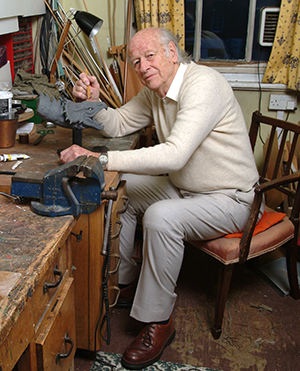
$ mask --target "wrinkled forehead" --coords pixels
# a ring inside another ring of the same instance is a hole
[[[128,54],[131,60],[134,58],[144,54],[147,50],[158,50],[162,45],[162,43],[160,35],[156,30],[148,29],[144,29],[135,34],[130,41],[128,47]]]

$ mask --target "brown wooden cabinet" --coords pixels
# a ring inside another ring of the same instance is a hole
[[[103,202],[94,213],[87,215],[81,215],[72,233],[78,234],[82,231],[82,241],[77,245],[73,245],[73,261],[74,269],[73,274],[75,282],[76,322],[76,329],[77,347],[81,349],[93,351],[100,348],[103,341],[98,328],[97,334],[95,333],[97,325],[103,305],[102,300],[102,295],[103,269],[105,262],[105,256],[101,254],[102,248],[104,229],[106,221],[105,218],[107,202]],[[116,177],[110,184],[118,191],[118,199],[113,203],[111,223],[112,238],[111,243],[111,251],[109,284],[109,302],[112,306],[116,299],[118,291],[118,268],[120,260],[119,253],[119,234],[121,228],[120,215],[126,204],[126,191],[125,182],[119,182],[119,177]],[[104,337],[106,336],[106,327],[104,327],[101,332]]]

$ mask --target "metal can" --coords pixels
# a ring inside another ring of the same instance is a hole
[[[12,111],[12,103],[13,93],[12,93],[8,91],[0,91],[0,114],[4,114],[8,113]]]

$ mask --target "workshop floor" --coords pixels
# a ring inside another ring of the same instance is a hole
[[[215,261],[195,248],[189,247],[186,252],[184,261],[178,283],[177,291],[178,297],[173,313],[176,330],[176,336],[172,344],[164,350],[162,359],[168,361],[212,368],[224,371],[292,371],[299,370],[300,356],[300,301],[293,300],[290,296],[282,297],[262,279],[246,267],[236,266],[234,273],[226,308],[223,330],[220,340],[214,340],[209,329],[213,320],[217,273]],[[141,327],[139,323],[129,317],[129,310],[113,309],[111,317],[111,345],[104,345],[101,350],[114,353],[123,353],[129,342],[134,338]],[[88,371],[93,361],[78,352],[75,359],[75,371]]]

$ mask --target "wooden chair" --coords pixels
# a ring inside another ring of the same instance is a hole
[[[234,265],[236,263],[244,263],[248,260],[267,253],[284,245],[286,249],[286,259],[290,290],[290,295],[296,300],[300,298],[297,274],[297,248],[299,224],[300,198],[300,171],[295,172],[291,170],[300,128],[297,124],[261,115],[257,110],[253,115],[249,135],[253,151],[258,140],[261,136],[261,130],[264,125],[269,126],[270,134],[259,184],[256,188],[252,210],[241,238],[220,238],[208,241],[188,241],[193,245],[215,258],[221,263],[220,265],[214,323],[212,330],[213,337],[217,339],[221,336],[223,317]],[[263,196],[273,188],[287,196],[292,208],[290,217],[286,217],[281,221],[267,229],[253,236],[255,229]],[[276,158],[275,165],[271,155],[274,141],[278,141],[278,130],[282,129],[279,136],[280,144]],[[283,161],[283,156],[289,140],[291,144],[288,158]],[[267,175],[272,167],[272,176],[268,180]]]

